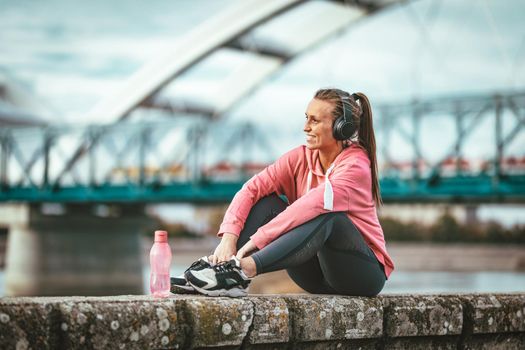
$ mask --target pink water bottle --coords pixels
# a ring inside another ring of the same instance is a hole
[[[157,297],[166,297],[170,295],[170,267],[172,256],[171,250],[167,239],[168,231],[155,231],[155,238],[154,243],[150,251],[150,290],[153,295]]]

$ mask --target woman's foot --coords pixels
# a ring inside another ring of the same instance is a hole
[[[190,284],[189,284],[184,275],[187,271],[192,270],[198,271],[213,266],[209,262],[208,256],[204,256],[192,263],[188,269],[182,275],[170,278],[170,291],[175,294],[192,294],[196,293],[195,288]]]
[[[245,274],[241,268],[240,261],[234,255],[230,260],[210,267],[199,270],[188,270],[185,274],[186,279],[193,288],[200,293],[211,296],[223,296],[238,297],[247,295],[247,289],[251,279]]]
[[[245,257],[240,260],[240,265],[242,269],[246,276],[250,278],[254,278],[255,277],[257,273],[256,266],[254,259],[250,257]]]

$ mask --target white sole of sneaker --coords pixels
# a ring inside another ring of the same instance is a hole
[[[199,287],[189,282],[196,291],[202,294],[209,296],[220,297],[218,296],[235,297],[242,297],[247,295],[248,294],[246,289],[240,288],[233,288],[226,290],[227,289],[215,290],[207,290]]]

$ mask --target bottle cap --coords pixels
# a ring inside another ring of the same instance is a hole
[[[167,241],[168,232],[166,231],[159,230],[155,231],[155,237],[154,241],[157,242],[162,243],[166,243]]]

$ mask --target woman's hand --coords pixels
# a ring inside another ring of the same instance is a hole
[[[248,241],[237,253],[236,257],[239,259],[241,259],[246,256],[250,254],[249,253],[257,249],[256,245],[254,244],[252,240],[248,240]]]
[[[211,264],[217,264],[217,263],[230,260],[232,256],[236,255],[237,249],[236,247],[238,238],[237,236],[231,233],[224,233],[221,240],[219,244],[216,248],[213,255],[209,256],[209,260]]]

